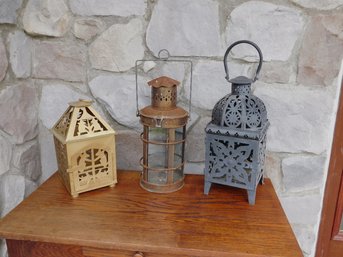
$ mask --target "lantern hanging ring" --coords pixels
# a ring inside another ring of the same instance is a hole
[[[172,57],[167,49],[161,49],[158,53],[157,58],[153,59],[146,59],[136,60],[135,65],[135,73],[136,93],[136,116],[138,117],[140,116],[138,98],[138,65],[145,62],[171,62],[184,63],[188,63],[190,66],[190,71],[189,88],[190,86],[189,99],[188,107],[189,117],[187,118],[191,119],[191,112],[192,92],[192,86],[193,68],[193,64],[191,60],[181,59],[175,59],[173,55]]]
[[[166,49],[161,49],[158,53],[158,58],[162,60],[168,60],[170,58],[170,54],[168,50]],[[164,58],[162,55],[162,53],[165,53],[166,55]]]
[[[248,44],[252,46],[257,50],[259,57],[259,63],[256,72],[255,76],[252,80],[252,82],[255,82],[259,77],[259,73],[261,69],[263,60],[263,56],[261,51],[260,49],[255,43],[248,40],[239,40],[241,41],[237,41],[229,46],[229,47],[226,51],[224,57],[224,67],[226,75],[226,77],[225,77],[228,82],[230,82],[229,73],[227,65],[227,57],[229,53],[233,47],[239,44]]]

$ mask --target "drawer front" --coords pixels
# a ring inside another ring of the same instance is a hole
[[[8,250],[9,257],[72,257],[83,257],[82,251],[81,247],[77,246],[69,245],[65,245],[50,243],[36,242],[32,241],[14,240],[8,240],[7,238],[6,242]]]
[[[115,250],[100,249],[87,247],[83,247],[83,256],[86,257],[187,257],[189,256],[181,255],[174,255],[163,253],[157,253],[145,252],[135,251]]]
[[[6,240],[7,245],[8,249],[9,257],[190,257],[192,256],[170,254],[161,252],[162,253],[144,252],[139,251],[117,250],[112,250],[89,247],[84,247],[73,245],[56,244],[52,243],[38,242],[31,241],[13,240]]]

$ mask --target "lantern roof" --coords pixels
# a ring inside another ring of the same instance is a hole
[[[101,117],[91,105],[92,101],[80,99],[80,100],[75,102],[69,103],[69,107],[55,124],[52,129],[53,134],[63,143],[74,141],[78,141],[98,136],[103,136],[116,133],[114,131],[105,120],[101,118]]]
[[[257,139],[264,135],[269,126],[269,122],[267,116],[267,111],[263,102],[257,97],[250,94],[241,93],[239,94],[228,94],[219,101],[217,103],[213,109],[212,114],[212,121],[207,126],[205,130],[207,132],[218,134],[229,135],[245,138],[252,138]]]
[[[248,85],[253,83],[253,80],[244,76],[239,76],[237,77],[229,80],[229,82],[231,82],[232,84],[243,85]]]
[[[178,81],[173,79],[166,76],[161,76],[161,77],[154,79],[148,82],[148,86],[149,85],[156,88],[163,87],[170,87],[177,86],[181,83]]]

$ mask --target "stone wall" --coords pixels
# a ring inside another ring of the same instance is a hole
[[[223,0],[97,0],[0,0],[0,216],[4,216],[57,169],[52,136],[50,129],[71,102],[80,98],[93,99],[95,107],[117,132],[117,165],[123,169],[139,169],[138,160],[142,153],[142,148],[139,140],[140,126],[135,114],[135,60],[144,58],[151,59],[163,48],[167,48],[172,56],[180,56],[193,62],[192,120],[188,130],[186,172],[202,173],[204,157],[204,128],[210,119],[211,110],[216,102],[230,90],[224,74],[222,61],[224,52],[229,44],[240,39],[250,39],[261,47],[265,59],[260,80],[254,85],[254,93],[266,103],[271,125],[268,134],[266,172],[272,181],[305,256],[314,256],[323,190],[327,169],[327,161],[333,129],[332,123],[336,108],[338,72],[343,54],[343,0],[267,0],[263,1]],[[139,97],[141,107],[149,103],[149,91],[145,82],[160,75],[168,75],[182,82],[179,97],[181,105],[188,106],[190,91],[189,87],[190,69],[184,64],[149,62],[139,68]],[[248,47],[238,46],[232,53],[229,64],[231,75],[251,75],[256,65],[256,54]],[[0,257],[6,256],[6,249],[3,242],[0,246]]]

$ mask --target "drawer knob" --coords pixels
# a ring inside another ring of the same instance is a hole
[[[132,256],[135,257],[144,257],[144,254],[141,252],[137,252]]]

